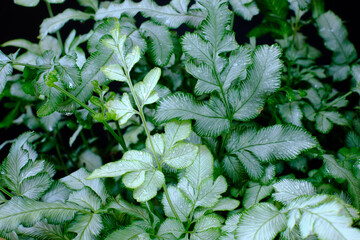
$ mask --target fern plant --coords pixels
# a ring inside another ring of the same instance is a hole
[[[78,0],[74,8],[65,8],[54,15],[52,4],[61,5],[65,0],[14,0],[14,4],[30,7],[45,3],[50,16],[40,24],[38,44],[21,38],[2,42],[0,54],[0,98],[9,110],[0,123],[1,130],[20,132],[16,139],[5,139],[0,148],[4,156],[0,170],[0,238],[9,239],[287,239],[360,239],[359,220],[360,191],[359,174],[360,119],[357,106],[360,76],[355,46],[348,40],[348,33],[340,18],[320,0],[246,0],[173,0],[161,5],[151,0],[134,1],[130,0],[116,1]],[[238,42],[234,23],[239,17],[249,21],[257,14],[262,14],[262,21],[248,33],[249,43]],[[308,25],[314,25],[325,46],[332,54],[327,66],[318,61],[322,52],[311,45],[311,37],[301,30]],[[86,22],[93,30],[79,35],[76,30],[63,28],[70,21]],[[260,46],[256,43],[265,33],[274,40]],[[348,86],[339,89],[335,83],[340,81]],[[8,46],[19,50],[10,53]]]

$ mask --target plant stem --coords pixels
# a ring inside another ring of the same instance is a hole
[[[323,110],[325,110],[329,108],[334,105],[340,101],[344,99],[353,93],[354,92],[350,90],[349,92],[338,98],[329,103],[330,104],[326,106]]]
[[[52,67],[49,65],[35,65],[23,63],[12,61],[11,65],[12,64],[13,65],[17,65],[27,67],[39,69],[48,69]]]
[[[67,91],[63,89],[55,84],[52,84],[51,87],[55,87],[54,88],[70,98],[85,109],[89,111],[91,114],[95,115],[96,113],[95,111],[85,104],[79,100],[77,98]],[[128,151],[124,140],[122,135],[117,135],[110,125],[108,124],[106,120],[102,120],[99,122],[103,123],[103,124],[107,129],[120,144],[125,152]]]
[[[142,122],[144,126],[145,131],[150,143],[159,171],[162,171],[161,167],[161,163],[158,158],[156,154],[155,148],[151,139],[150,131],[149,130],[146,123],[146,119],[143,111],[143,107],[139,102],[138,98],[137,98],[135,90],[131,80],[131,78],[124,59],[123,55],[121,55],[121,59],[124,70],[126,74],[127,82],[129,86],[131,92],[137,108],[138,108],[138,112],[140,116]],[[166,183],[164,183],[162,187],[164,191],[165,196],[174,215],[177,219],[181,222],[180,218],[177,213],[175,208],[172,202],[169,194],[167,188]],[[119,51],[120,53],[120,48]]]
[[[11,198],[14,196],[12,194],[2,187],[0,185],[0,191],[7,195],[7,196]]]
[[[56,35],[60,45],[62,54],[66,53],[65,52],[64,46],[60,33],[59,29],[57,32],[56,30]],[[46,4],[50,17],[54,17],[53,10],[52,12],[51,4],[49,2],[45,1],[46,3]]]

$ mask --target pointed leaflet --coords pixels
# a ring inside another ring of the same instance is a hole
[[[140,51],[141,51],[139,46],[134,46],[130,53],[129,51],[125,57],[125,61],[127,68],[128,72],[130,72],[134,66],[140,59]]]
[[[1,94],[4,89],[7,81],[6,78],[6,77],[11,74],[13,70],[12,66],[10,62],[10,60],[0,49],[0,92]]]
[[[328,175],[332,176],[336,178],[346,179],[348,183],[348,190],[352,198],[353,204],[355,207],[359,208],[360,204],[360,180],[355,177],[354,176],[352,172],[345,168],[339,165],[339,163],[338,163],[333,155],[326,154],[322,156],[324,160],[324,164],[325,174]]]
[[[150,217],[149,212],[145,209],[139,206],[129,203],[121,198],[120,194],[119,196],[117,196],[115,200],[109,203],[108,208],[109,209],[115,209],[119,211],[120,212],[128,214],[135,217],[146,221],[150,221]],[[150,226],[151,226],[150,222],[149,225]]]
[[[248,71],[248,76],[246,80],[241,82],[237,97],[233,96],[229,100],[234,112],[234,117],[236,120],[245,121],[256,117],[261,111],[265,103],[266,98],[280,87],[280,82],[281,62],[279,58],[281,53],[279,47],[272,45],[274,46],[261,46],[256,49],[253,58],[253,64]]]
[[[317,114],[316,113],[315,122],[316,120],[315,126],[317,130],[318,130],[322,133],[327,133],[333,128],[333,124],[343,125],[341,126],[343,126],[348,124],[347,120],[338,112],[333,112],[335,111],[330,112],[322,111]]]
[[[89,213],[87,214],[81,214],[77,215],[73,221],[69,224],[68,231],[77,233],[77,236],[73,239],[76,240],[80,240],[95,239],[99,234],[103,227],[101,216],[100,214]]]
[[[65,11],[51,18],[48,18],[43,21],[40,26],[40,38],[42,39],[47,35],[50,33],[53,33],[57,31],[66,23],[71,20],[78,20],[83,21],[88,19],[92,16],[91,15],[78,10],[70,9],[66,9]]]
[[[276,192],[272,194],[273,198],[277,201],[281,202],[284,204],[288,204],[293,200],[298,197],[304,195],[309,195],[307,196],[315,195],[316,193],[315,189],[311,183],[303,180],[284,179],[274,184],[273,185],[273,186]]]
[[[149,53],[152,60],[156,65],[163,67],[167,65],[174,50],[172,49],[174,48],[172,40],[170,31],[165,27],[154,23],[150,21],[146,21],[141,25],[139,29],[142,35],[148,39]]]
[[[161,71],[160,68],[154,68],[149,72],[148,72],[143,80],[144,81],[139,82],[134,85],[134,89],[136,94],[141,101],[142,105],[142,106],[156,102],[158,99],[158,95],[154,89],[161,75]]]
[[[120,18],[124,14],[132,17],[141,12],[144,17],[151,17],[153,21],[154,21],[160,24],[163,24],[171,28],[178,28],[181,24],[186,23],[192,26],[198,26],[204,18],[204,16],[200,9],[192,9],[188,10],[187,7],[190,1],[188,0],[182,1],[183,5],[176,0],[173,0],[170,4],[163,6],[157,5],[154,1],[150,0],[143,0],[137,3],[130,0],[126,0],[122,3],[111,3],[105,8],[101,8],[96,12],[95,16],[95,20],[100,20],[105,18],[114,17]]]
[[[354,45],[349,41],[347,37],[348,33],[340,18],[331,11],[328,11],[323,14],[317,19],[317,24],[319,28],[319,35],[323,38],[325,42],[325,46],[334,52],[333,61],[337,64],[347,64],[351,63],[355,58],[356,60],[357,54]]]
[[[236,232],[236,238],[240,240],[244,239],[255,239],[253,240],[261,239],[265,240],[267,239],[271,240],[281,231],[285,229],[286,225],[286,218],[285,214],[280,212],[273,204],[267,203],[259,203],[244,211],[240,218]]]
[[[106,177],[115,177],[120,176],[128,172],[131,172],[145,170],[149,170],[153,169],[153,160],[151,155],[147,152],[131,150],[124,154],[122,159],[118,161],[105,164],[101,168],[97,169],[86,178],[88,179],[92,179]]]
[[[110,65],[107,65],[100,68],[101,70],[105,75],[107,77],[112,80],[120,81],[121,82],[127,82],[128,80],[124,71],[121,65],[119,64],[114,64]]]
[[[182,38],[181,42],[183,47],[184,54],[185,53],[192,57],[192,58],[207,64],[207,65],[212,66],[213,62],[212,51],[213,50],[211,45],[207,42],[198,34],[192,34],[187,32]]]
[[[133,108],[128,95],[127,93],[124,93],[122,97],[121,101],[117,99],[113,100],[111,100],[105,103],[105,106],[107,110],[115,115],[115,119],[113,120],[119,121],[120,125],[122,125],[126,123],[137,111],[136,112]]]
[[[81,209],[77,205],[66,203],[68,204],[60,203],[61,202],[53,203],[48,203],[36,201],[26,198],[14,197],[6,203],[0,206],[0,230],[10,231],[16,229],[20,224],[28,226],[34,225],[37,222],[44,218],[54,223],[60,224],[73,219],[74,215]]]
[[[175,118],[182,120],[195,119],[194,131],[201,136],[211,136],[213,137],[218,136],[229,128],[229,120],[226,118],[225,107],[221,100],[216,97],[211,97],[208,104],[203,104],[196,101],[192,95],[179,92],[164,98],[160,103],[155,117],[157,121],[162,122]]]
[[[205,7],[208,12],[208,14],[205,21],[202,25],[202,33],[205,39],[210,42],[214,49],[218,50],[217,47],[219,46],[222,39],[226,32],[226,26],[230,23],[231,19],[231,13],[228,8],[224,1],[220,0],[202,0],[198,2]]]
[[[150,137],[151,140],[148,139],[150,138],[147,138],[146,143],[146,148],[154,154],[154,155],[157,154],[161,156],[164,154],[165,146],[164,137],[163,135],[165,134],[156,134]],[[154,147],[154,151],[156,152],[153,152],[153,146]]]

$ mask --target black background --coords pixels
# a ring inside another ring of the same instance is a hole
[[[42,0],[37,7],[25,7],[19,6],[13,3],[13,0],[2,0],[0,4],[0,43],[17,38],[24,38],[35,43],[38,42],[37,36],[39,35],[39,27],[44,18],[50,17],[49,16],[44,0]],[[345,0],[340,1],[336,0],[325,0],[325,9],[334,11],[343,21],[349,32],[349,39],[356,47],[356,49],[360,49],[360,42],[357,38],[360,23],[358,7],[356,5],[357,1]],[[242,20],[240,17],[236,18],[234,29],[236,33],[238,41],[241,44],[247,41],[246,35],[249,30],[261,21],[261,15],[256,17],[250,22]],[[62,35],[66,36],[72,28],[76,28],[78,33],[85,33],[91,29],[92,25],[91,20],[84,23],[73,22],[67,23],[61,31]],[[68,0],[61,4],[52,4],[53,11],[55,15],[67,8],[84,9],[78,6],[77,0]],[[308,39],[314,46],[320,45],[316,42],[321,39],[314,38],[315,40]],[[15,49],[1,48],[3,52],[9,53]],[[156,0],[160,5],[165,4],[168,0]],[[269,38],[260,39],[260,43],[267,43]]]

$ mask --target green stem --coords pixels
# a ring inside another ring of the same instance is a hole
[[[151,139],[150,131],[149,130],[146,123],[146,119],[143,111],[143,107],[140,103],[136,95],[136,93],[130,77],[129,71],[127,68],[125,60],[122,54],[120,60],[121,60],[126,74],[127,82],[129,86],[131,92],[140,116],[142,122],[144,126],[145,131],[150,143],[159,171],[162,171],[161,167],[161,163],[158,158],[156,154],[155,148]],[[179,217],[171,200],[167,188],[166,183],[164,183],[162,187],[167,200],[172,211],[175,217],[181,222],[180,217]]]
[[[56,30],[56,35],[60,45],[62,53],[63,55],[65,52],[64,46],[60,33],[59,29],[57,32]],[[53,10],[52,12],[51,4],[46,1],[45,0],[46,4],[50,17],[54,17]]]
[[[96,112],[84,103],[77,99],[77,98],[67,91],[54,84],[52,84],[51,87],[55,87],[54,88],[62,93],[73,100],[78,104],[84,108],[84,109],[88,110],[91,114],[95,115],[96,113]],[[107,129],[120,144],[125,152],[128,151],[124,140],[122,135],[117,135],[110,125],[104,120],[99,121],[103,124]]]
[[[344,99],[353,93],[354,92],[350,90],[349,92],[338,98],[333,101],[323,109],[321,110],[325,110],[329,108],[334,105],[340,101]]]
[[[12,194],[2,187],[0,185],[0,191],[2,192],[9,197],[11,198],[14,196]]]
[[[39,69],[48,69],[52,67],[49,65],[35,65],[23,63],[13,61],[11,64],[13,65],[17,65],[27,67]]]

